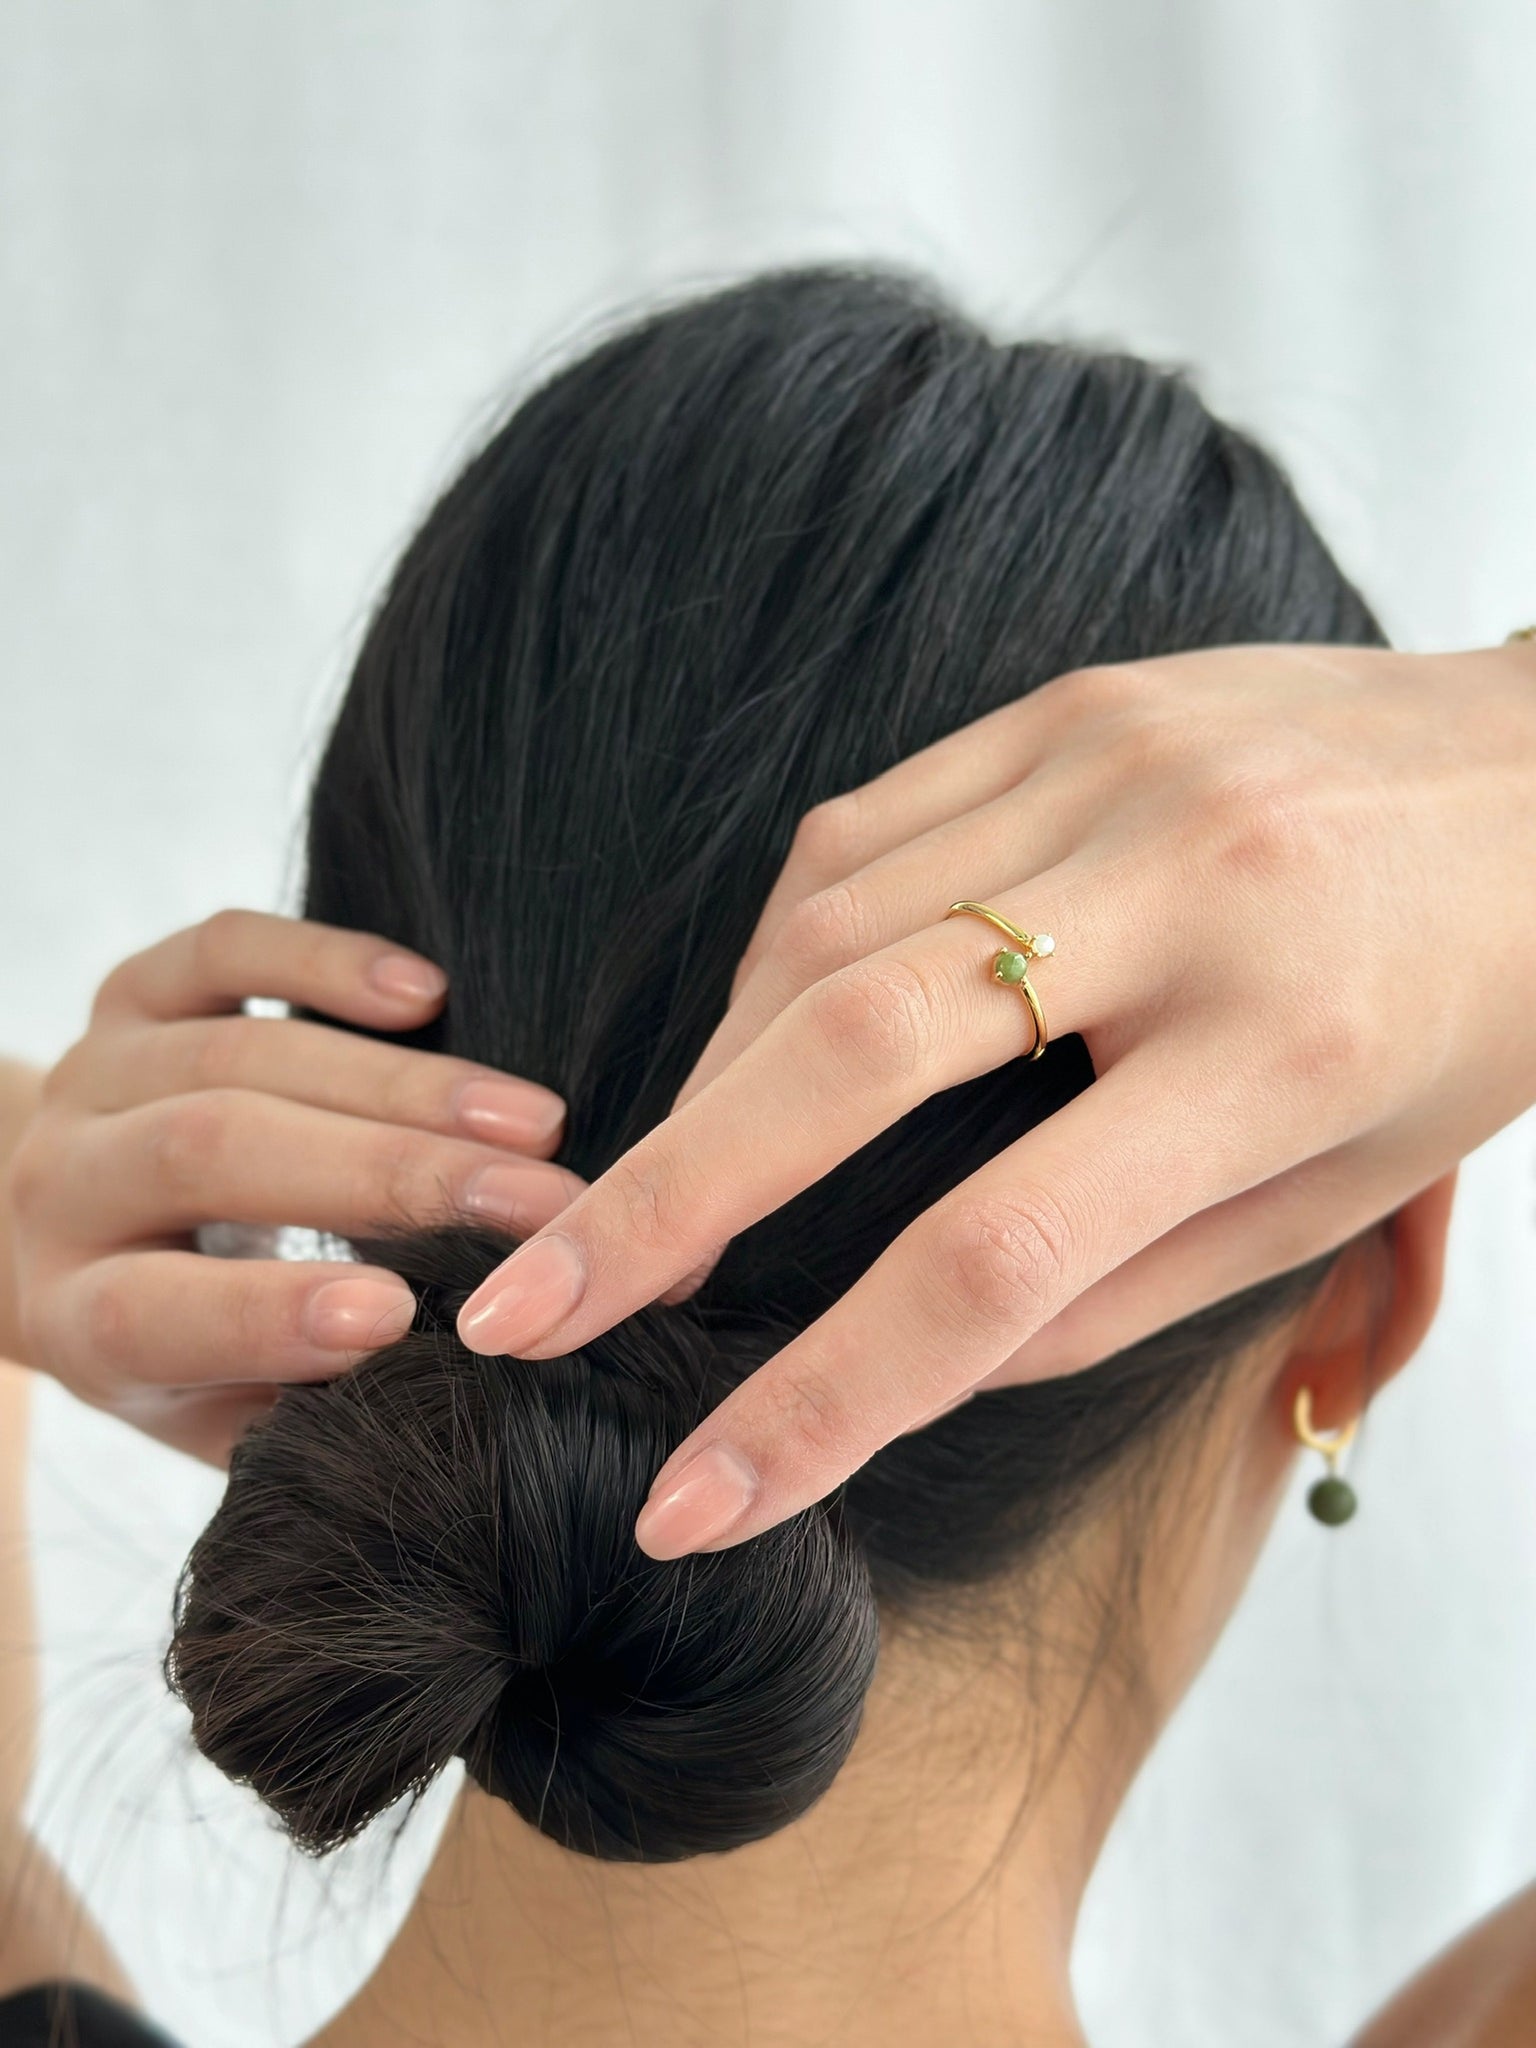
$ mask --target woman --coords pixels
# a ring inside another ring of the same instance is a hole
[[[910,1105],[890,1077],[904,1016],[837,1034],[845,1049],[877,1044],[869,1141],[766,1218],[740,1230],[726,1189],[688,1189],[703,1239],[731,1240],[699,1287],[530,1365],[511,1358],[576,1307],[559,1275],[515,1331],[494,1268],[550,1211],[551,1170],[484,1165],[442,1187],[433,1229],[381,1207],[350,1225],[377,1266],[409,1281],[417,1313],[357,1374],[290,1389],[237,1443],[227,1496],[187,1567],[169,1667],[204,1752],[263,1796],[302,1845],[323,1852],[462,1756],[471,1780],[413,1914],[372,1982],[318,2038],[329,2043],[609,2040],[1080,2041],[1066,1974],[1077,1903],[1116,1805],[1242,1588],[1302,1436],[1332,1457],[1370,1395],[1412,1356],[1436,1306],[1453,1175],[1443,1171],[1345,1243],[1299,1263],[1279,1214],[1265,1278],[1118,1351],[1089,1374],[954,1398],[943,1356],[930,1356],[926,1426],[891,1441],[837,1492],[765,1527],[632,1537],[654,1473],[704,1416],[849,1292],[903,1230],[1094,1081],[1082,1038],[1054,1041],[972,906],[957,923],[984,955],[958,1006],[941,1088]],[[1048,347],[999,348],[903,284],[821,272],[766,279],[624,333],[527,402],[443,498],[408,551],[365,644],[313,793],[307,911],[325,924],[384,934],[447,971],[449,1002],[411,1041],[437,1057],[531,1076],[569,1104],[562,1164],[613,1193],[625,1153],[661,1122],[705,1046],[801,815],[1080,666],[1240,640],[1378,643],[1379,632],[1265,456],[1145,364]],[[173,953],[108,992],[121,1002],[175,1004]],[[167,1169],[173,1182],[216,1130],[217,1103]],[[1042,1059],[1010,1062],[1000,1039],[1029,1022]],[[834,1153],[849,1121],[812,1089]],[[1338,1483],[1314,1492],[1321,1518],[1352,1506]]]

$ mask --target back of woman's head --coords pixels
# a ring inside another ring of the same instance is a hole
[[[1225,642],[1380,638],[1268,456],[1208,413],[1183,381],[1134,359],[1045,344],[1000,346],[905,281],[828,271],[775,275],[658,315],[608,341],[524,402],[429,513],[370,627],[314,787],[307,913],[386,934],[444,966],[449,1004],[417,1043],[541,1079],[569,1100],[565,1163],[592,1177],[663,1116],[726,1003],[732,972],[805,812],[1072,667]],[[571,1358],[534,1364],[472,1357],[454,1336],[455,1309],[510,1246],[470,1226],[391,1235],[372,1250],[411,1280],[421,1304],[414,1332],[348,1378],[287,1392],[237,1449],[226,1499],[188,1562],[170,1664],[204,1751],[257,1789],[306,1847],[329,1848],[459,1755],[474,1778],[560,1842],[605,1857],[659,1860],[745,1843],[796,1817],[825,1789],[851,1745],[875,1659],[878,1607],[919,1614],[1022,1565],[1163,1432],[1248,1341],[1316,1288],[1320,1263],[1248,1290],[1070,1380],[984,1394],[876,1456],[838,1496],[736,1550],[664,1564],[644,1557],[629,1533],[656,1467],[722,1393],[827,1308],[921,1209],[1092,1081],[1086,1048],[1074,1038],[934,1100],[731,1246],[703,1291],[685,1306],[654,1307]],[[967,878],[936,878],[935,916]]]

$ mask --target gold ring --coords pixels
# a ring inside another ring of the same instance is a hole
[[[988,906],[973,901],[959,901],[950,906],[945,918],[964,913],[984,920],[1013,941],[1013,946],[997,951],[991,962],[991,977],[1002,985],[1016,988],[1028,1006],[1034,1026],[1034,1043],[1025,1057],[1031,1060],[1038,1059],[1046,1048],[1048,1037],[1044,1014],[1027,972],[1030,961],[1054,953],[1055,938],[1045,933],[1031,935]]]

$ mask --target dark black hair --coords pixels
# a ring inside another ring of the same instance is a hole
[[[1208,644],[1381,638],[1269,456],[1207,412],[1185,380],[1130,357],[1044,343],[1001,345],[904,279],[829,269],[772,275],[658,314],[606,341],[523,402],[440,499],[405,553],[366,637],[313,789],[307,914],[384,933],[445,967],[449,1004],[417,1042],[543,1080],[570,1101],[565,1162],[592,1177],[663,1116],[726,1003],[733,970],[804,813],[1064,670]],[[644,1557],[630,1530],[657,1465],[719,1396],[827,1308],[923,1208],[1093,1080],[1083,1042],[1072,1037],[926,1104],[798,1199],[738,1238],[694,1301],[649,1309],[571,1358],[536,1364],[471,1356],[454,1337],[455,1308],[509,1245],[470,1227],[394,1236],[371,1250],[411,1281],[422,1303],[414,1331],[350,1377],[287,1391],[237,1448],[226,1496],[183,1577],[170,1668],[206,1754],[259,1791],[303,1845],[324,1850],[460,1755],[474,1778],[560,1842],[605,1857],[662,1860],[751,1841],[798,1815],[824,1790],[853,1742],[877,1650],[877,1613],[957,1601],[1021,1564],[1254,1337],[1317,1289],[1329,1259],[1249,1289],[1071,1379],[984,1394],[879,1454],[835,1497],[738,1549],[665,1564]]]

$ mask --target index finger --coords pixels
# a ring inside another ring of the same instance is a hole
[[[1177,1052],[1149,1040],[909,1226],[839,1303],[733,1391],[665,1462],[636,1523],[636,1541],[653,1558],[670,1558],[745,1541],[825,1497],[885,1445],[970,1390],[1087,1286],[1185,1218],[1280,1168],[1255,1163],[1285,1144],[1283,1123],[1256,1135],[1252,1104],[1232,1102],[1238,1084],[1212,1089],[1212,1061],[1191,1055],[1182,1039]]]
[[[395,1031],[421,1025],[439,1009],[448,980],[437,965],[376,935],[250,910],[226,909],[128,958],[104,980],[93,1007],[93,1019],[127,1015],[166,1020],[236,1011],[247,998],[275,998],[359,1025]]]

